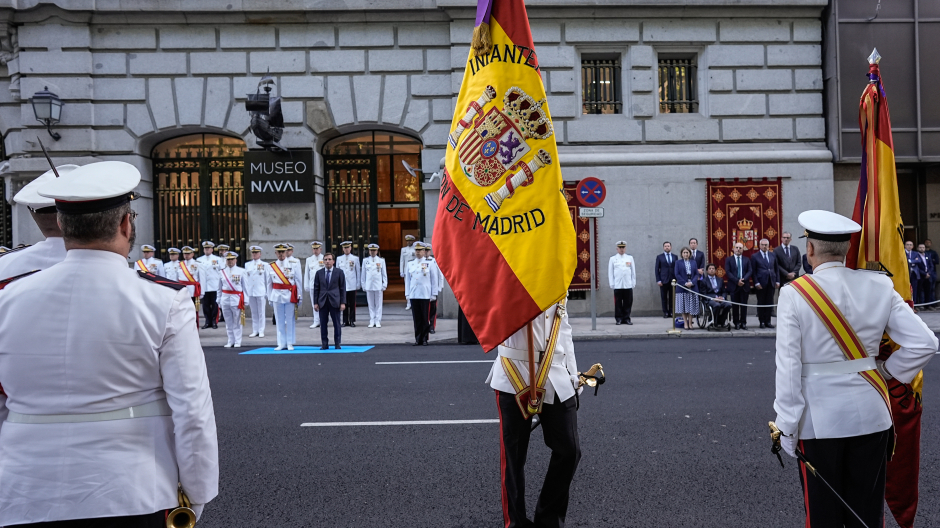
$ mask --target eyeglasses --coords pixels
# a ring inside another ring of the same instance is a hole
[[[136,220],[136,219],[139,215],[139,213],[135,211],[132,211],[128,213],[130,215],[131,219],[132,220]]]

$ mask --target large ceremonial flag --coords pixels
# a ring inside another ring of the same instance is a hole
[[[479,0],[473,40],[447,144],[446,164],[434,228],[433,245],[440,267],[484,350],[489,351],[565,296],[576,266],[575,234],[565,199],[552,122],[523,0]]]
[[[869,82],[860,99],[859,121],[863,150],[859,187],[853,217],[862,227],[861,232],[853,236],[846,264],[850,268],[886,271],[890,274],[896,291],[910,304],[912,295],[903,237],[903,224],[900,211],[896,170],[888,104],[879,69],[880,56],[875,49],[870,57]],[[909,528],[913,526],[917,508],[918,497],[922,373],[910,384],[903,384],[893,379],[888,381],[896,438],[894,457],[887,465],[886,501],[900,527]],[[882,342],[879,359],[884,360],[898,347],[886,335]]]

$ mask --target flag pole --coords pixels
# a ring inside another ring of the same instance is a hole
[[[532,322],[530,321],[526,324],[527,334],[527,345],[529,365],[529,403],[532,408],[538,408],[538,397],[535,390],[536,386],[535,354],[534,343],[534,336]]]

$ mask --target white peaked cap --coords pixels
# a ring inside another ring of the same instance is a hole
[[[24,205],[35,210],[43,208],[55,206],[55,200],[44,196],[40,195],[38,191],[50,182],[57,179],[54,170],[50,170],[36,178],[25,186],[14,196],[14,200],[17,204]],[[77,165],[67,164],[55,167],[61,177],[80,167]]]
[[[861,225],[846,217],[833,212],[822,210],[809,210],[800,214],[798,218],[799,223],[805,230],[803,237],[827,241],[850,241],[851,235],[861,230]]]
[[[79,167],[43,186],[39,191],[40,196],[54,199],[59,212],[70,214],[85,214],[105,211],[126,204],[138,196],[133,192],[142,178],[137,168],[128,163],[119,161],[104,161],[89,164]]]

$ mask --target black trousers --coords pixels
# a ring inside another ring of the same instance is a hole
[[[664,284],[660,288],[662,307],[663,315],[672,315],[674,303],[672,284]]]
[[[436,330],[437,303],[437,299],[429,302],[429,330]]]
[[[80,519],[37,523],[9,526],[6,528],[32,527],[43,528],[165,528],[168,511],[163,510],[150,514],[133,516],[111,517],[87,519]]]
[[[319,316],[321,339],[322,346],[328,346],[329,342],[327,325],[330,318],[332,318],[334,331],[334,345],[341,345],[341,334],[342,334],[340,318],[340,311],[338,306],[335,307],[329,303],[321,305],[318,312]]]
[[[888,430],[861,436],[832,439],[800,440],[799,445],[807,459],[870,528],[884,527],[884,499],[888,441],[892,431]],[[852,514],[845,509],[828,488],[814,476],[800,463],[798,467],[803,488],[807,528],[856,527],[861,526]]]
[[[774,304],[774,299],[775,289],[772,282],[769,286],[765,286],[756,290],[756,296],[758,305],[770,305]],[[766,307],[764,308],[757,308],[757,314],[760,323],[770,324],[773,312],[773,307]]]
[[[218,316],[219,310],[216,297],[218,292],[212,291],[210,292],[205,292],[201,302],[205,318],[204,325],[217,325],[218,321]]]
[[[708,306],[712,309],[715,317],[715,326],[723,326],[728,312],[731,307],[731,305],[726,302],[719,301],[712,299],[707,301]]]
[[[746,321],[748,308],[745,306],[732,305],[731,310],[732,316],[732,320],[735,325],[741,324],[746,325]],[[730,300],[736,303],[747,304],[749,296],[748,285],[746,284],[743,286],[739,286],[731,293]]]
[[[631,316],[633,300],[633,292],[632,288],[627,289],[614,289],[615,313],[615,320],[618,322],[625,322],[630,320]]]
[[[545,404],[539,417],[542,424],[544,442],[552,452],[548,468],[535,509],[534,522],[529,521],[526,515],[525,494],[525,466],[531,430],[532,419],[523,419],[513,394],[496,391],[500,422],[500,442],[502,501],[505,528],[564,528],[569,500],[570,486],[581,457],[577,424],[577,398],[573,397],[561,403],[556,395],[552,404]]]
[[[343,312],[343,324],[346,325],[356,322],[356,296],[357,292],[356,290],[346,291],[346,308]]]
[[[430,299],[411,299],[412,311],[416,343],[420,344],[426,342],[428,338],[430,327],[429,321]]]

